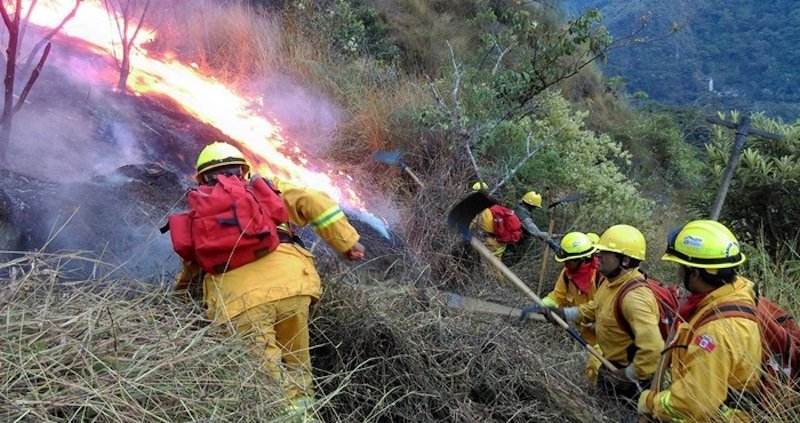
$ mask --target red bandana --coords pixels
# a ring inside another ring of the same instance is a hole
[[[679,308],[679,315],[683,321],[688,322],[699,304],[708,294],[708,292],[704,293],[698,293],[690,294]]]
[[[588,293],[592,282],[592,278],[598,265],[599,259],[598,257],[593,257],[592,260],[586,262],[580,265],[576,268],[569,263],[565,263],[566,275],[569,280],[578,288],[581,293],[586,294]]]

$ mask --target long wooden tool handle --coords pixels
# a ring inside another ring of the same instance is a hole
[[[539,279],[537,290],[538,293],[542,293],[543,284],[545,277],[546,270],[549,253],[549,248],[545,248],[543,252],[542,263],[541,263]],[[549,221],[548,230],[547,234],[549,238],[552,234],[554,227],[555,221],[552,216]]]
[[[470,242],[473,248],[474,248],[518,288],[522,291],[537,304],[543,308],[547,307],[538,296],[487,248],[480,240],[475,237],[471,237]],[[584,340],[577,332],[574,328],[570,327],[568,323],[555,314],[551,313],[551,317],[555,320],[557,324],[563,328],[590,353],[600,360],[602,364],[612,371],[618,370],[617,368]]]
[[[426,187],[425,186],[412,170],[406,166],[403,166],[403,170],[420,186],[420,188],[424,189]]]

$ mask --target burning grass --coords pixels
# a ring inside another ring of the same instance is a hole
[[[160,286],[128,280],[63,282],[59,264],[83,257],[30,254],[10,261],[0,268],[10,278],[2,287],[2,359],[0,419],[14,421],[275,421],[282,406],[277,389],[248,354],[241,338],[228,336],[201,318],[198,309],[171,296]],[[320,417],[327,421],[611,421],[616,410],[602,410],[595,399],[584,395],[572,376],[582,364],[581,352],[550,354],[553,336],[550,328],[519,327],[496,319],[482,320],[429,306],[415,299],[406,288],[385,288],[332,280],[321,304],[316,308],[312,333],[315,346],[313,351]]]

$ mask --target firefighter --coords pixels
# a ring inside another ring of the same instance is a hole
[[[632,280],[646,278],[639,270],[640,263],[645,259],[646,245],[645,238],[638,229],[628,225],[615,225],[606,230],[595,245],[598,258],[598,270],[606,279],[597,289],[593,300],[580,306],[550,309],[567,321],[594,325],[597,343],[604,356],[619,369],[613,373],[604,367],[600,368],[597,380],[598,388],[606,394],[628,398],[635,398],[643,387],[647,387],[655,370],[664,344],[659,327],[659,307],[653,291],[644,286],[632,289],[622,298],[620,310],[635,336],[631,337],[616,319],[614,308],[617,294],[626,283]],[[544,312],[545,317],[549,317],[549,312]]]
[[[548,307],[574,307],[588,303],[594,296],[596,291],[602,280],[602,276],[598,271],[598,258],[594,255],[596,251],[594,244],[586,234],[579,232],[570,232],[561,239],[561,247],[555,258],[556,261],[564,264],[552,291],[541,300]],[[581,334],[592,346],[595,342],[595,335],[592,323],[581,326]],[[538,312],[537,305],[532,305],[523,310],[523,314]]]
[[[661,260],[677,263],[679,276],[690,295],[678,310],[682,319],[659,367],[652,389],[643,391],[638,400],[638,413],[664,421],[682,421],[705,422],[715,421],[738,422],[751,421],[746,412],[737,408],[743,393],[754,392],[758,386],[760,378],[762,346],[758,323],[752,317],[723,315],[723,304],[741,304],[755,309],[753,283],[737,274],[737,269],[746,259],[735,237],[727,227],[715,221],[697,219],[672,232],[668,238],[666,253]],[[666,380],[670,374],[671,384]]]
[[[480,229],[479,236],[485,245],[492,253],[496,258],[501,259],[508,245],[497,240],[494,235],[495,230],[494,225],[494,218],[491,210],[488,208],[482,211],[474,220],[473,225]],[[471,185],[472,191],[480,191],[487,192],[488,186],[485,182],[477,181]],[[505,280],[501,273],[495,269],[491,270],[498,278],[499,283],[502,285]]]
[[[541,300],[546,307],[562,307],[579,306],[587,303],[593,299],[598,286],[602,283],[602,275],[597,271],[598,259],[595,255],[596,249],[592,240],[588,235],[580,232],[570,232],[561,239],[561,247],[555,258],[557,262],[564,263],[564,267],[560,273],[552,291]],[[586,375],[589,380],[596,382],[597,376],[601,363],[597,358],[590,354],[587,356]],[[583,338],[596,349],[600,349],[596,342],[596,337],[593,323],[580,324],[580,332]],[[541,312],[540,307],[535,304],[523,309],[520,319],[525,320],[528,314]]]
[[[534,191],[529,191],[518,201],[517,205],[514,209],[515,212],[520,219],[524,230],[530,235],[543,241],[548,241],[551,236],[546,232],[540,230],[533,220],[532,215],[535,210],[541,208],[542,204],[542,196]]]
[[[312,254],[297,243],[288,223],[279,227],[281,242],[275,250],[240,267],[218,274],[206,273],[203,278],[204,298],[209,318],[232,328],[252,341],[253,349],[269,373],[281,383],[288,401],[287,410],[299,416],[311,416],[314,395],[309,348],[309,330],[308,326],[309,306],[321,297],[321,279],[315,268]],[[272,181],[288,211],[290,223],[297,226],[309,225],[330,246],[349,260],[361,260],[364,255],[364,248],[359,242],[359,235],[349,223],[339,206],[325,194],[278,181]],[[197,179],[200,184],[214,184],[219,174],[238,175],[245,180],[249,179],[250,167],[241,151],[227,143],[215,142],[203,148],[196,162]],[[176,281],[175,290],[183,291],[201,270],[196,263],[184,261],[183,268]]]

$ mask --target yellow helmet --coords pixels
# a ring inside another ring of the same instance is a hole
[[[243,173],[248,174],[250,167],[241,151],[232,145],[224,142],[216,141],[206,146],[199,154],[196,163],[196,177],[201,180],[200,176],[207,171],[224,166],[235,164],[243,165]]]
[[[530,191],[524,194],[522,198],[522,202],[531,206],[538,207],[540,208],[542,205],[542,196],[534,191]]]
[[[592,242],[594,244],[598,242],[600,238],[600,236],[595,233],[591,232],[585,234],[587,235],[587,236]]]
[[[595,253],[596,249],[593,242],[591,240],[586,234],[579,232],[570,232],[563,237],[561,241],[561,252],[560,250],[554,259],[558,262],[562,262],[570,260],[588,257]]]
[[[668,236],[667,253],[660,259],[670,261],[696,268],[713,269],[718,269],[735,267],[745,262],[746,256],[741,252],[739,243],[731,231],[725,226],[718,222],[709,220],[694,220]]]
[[[646,254],[646,242],[644,237],[640,231],[633,226],[622,224],[611,226],[606,230],[595,245],[598,251],[606,251],[618,253],[639,260],[645,260]]]
[[[476,181],[470,188],[474,191],[483,191],[488,190],[488,185],[484,182],[480,181]]]

